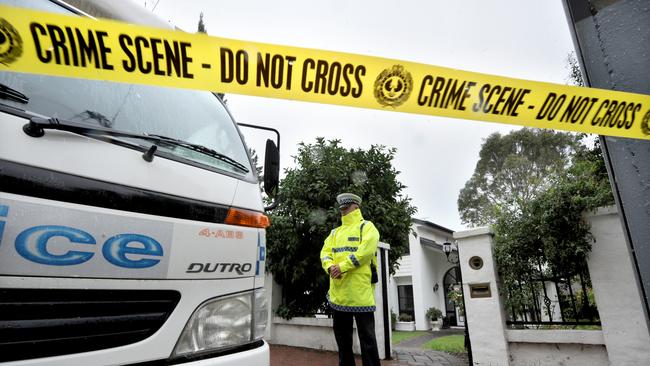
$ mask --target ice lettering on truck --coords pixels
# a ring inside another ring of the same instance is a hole
[[[153,238],[138,234],[120,234],[106,240],[102,250],[105,258],[114,265],[127,268],[147,268],[155,265],[161,260],[155,259],[141,258],[136,260],[127,258],[125,254],[134,254],[158,256],[163,256],[163,247]],[[139,248],[128,245],[132,243],[140,243],[145,247]]]
[[[61,237],[68,239],[70,243],[96,245],[96,240],[92,235],[80,229],[64,226],[44,225],[30,228],[23,231],[16,237],[15,244],[16,251],[24,258],[35,263],[56,266],[65,266],[81,264],[91,259],[95,253],[90,251],[70,250],[63,254],[54,254],[48,250],[48,243],[52,238]],[[141,256],[155,256],[162,257],[164,253],[162,246],[153,238],[138,234],[118,234],[107,239],[103,245],[102,253],[105,259],[113,265],[125,268],[148,268],[160,263],[159,259],[145,258]]]
[[[54,237],[66,237],[71,243],[92,245],[96,244],[95,239],[89,234],[81,230],[64,226],[52,226],[46,225],[33,227],[25,230],[18,235],[15,242],[15,246],[16,250],[21,256],[30,261],[41,264],[63,266],[80,264],[89,260],[93,257],[94,253],[90,252],[70,250],[63,254],[59,255],[54,254],[48,251],[47,246],[49,240]]]

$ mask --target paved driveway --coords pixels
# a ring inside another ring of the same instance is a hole
[[[442,352],[421,349],[421,345],[429,340],[440,336],[452,334],[459,334],[459,332],[450,331],[443,333],[432,333],[406,341],[401,344],[394,347],[393,352],[394,360],[388,361],[381,361],[381,366],[464,366],[468,365],[467,357],[463,355],[453,355]],[[336,352],[324,351],[302,348],[275,345],[271,345],[271,366],[334,366],[338,365],[338,356]],[[358,355],[356,365],[362,365],[361,360]]]
[[[270,350],[271,366],[334,366],[338,365],[338,353],[329,351],[322,351],[304,348],[275,345],[271,345]],[[404,366],[408,363],[399,363],[395,361],[381,361],[382,366]],[[361,358],[357,355],[356,362],[357,365],[362,365]]]

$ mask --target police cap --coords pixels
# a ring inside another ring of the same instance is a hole
[[[342,193],[337,196],[336,199],[339,205],[339,209],[350,204],[355,204],[360,205],[362,201],[362,200],[359,196],[352,193]]]

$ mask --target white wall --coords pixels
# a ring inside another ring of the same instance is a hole
[[[418,235],[409,235],[410,254],[402,257],[399,262],[400,266],[391,280],[391,288],[394,295],[390,298],[390,306],[397,315],[399,308],[397,289],[397,285],[413,285],[413,290],[416,330],[430,330],[430,324],[425,312],[431,307],[436,307],[445,313],[445,305],[443,283],[444,273],[453,266],[447,262],[444,252],[423,246],[420,242],[420,238],[426,238],[440,244],[451,239],[451,235],[430,228],[423,225],[416,225],[412,227]],[[433,288],[435,283],[438,283],[438,291],[434,293]]]
[[[640,292],[631,258],[616,207],[600,208],[594,213],[587,215],[591,225],[591,232],[595,239],[588,261],[588,265],[595,298],[601,321],[604,336],[611,365],[619,366],[646,365],[650,364],[650,334],[643,309],[642,296]]]
[[[573,365],[582,366],[608,366],[609,362],[603,334],[600,330],[506,330],[506,334],[509,344],[508,349],[510,353],[510,366],[527,366],[531,365],[540,366]]]
[[[443,282],[444,274],[453,265],[447,262],[446,257],[442,251],[425,246],[420,243],[420,238],[425,238],[440,244],[451,239],[451,235],[430,228],[423,225],[417,225],[416,228],[418,234],[417,238],[413,237],[410,238],[413,273],[415,316],[417,330],[425,330],[430,329],[430,325],[429,320],[426,316],[426,311],[431,307],[436,307],[444,313],[445,309]],[[438,292],[434,293],[433,287],[436,282],[439,286]]]
[[[498,281],[493,260],[491,231],[487,228],[483,228],[454,233],[459,242],[460,261],[463,273],[464,291],[468,296],[471,284],[490,283],[491,297],[483,298],[466,297],[470,339],[472,344],[474,363],[482,365],[537,365],[541,366],[552,365],[621,366],[650,365],[650,334],[643,309],[642,298],[622,226],[615,208],[600,208],[594,213],[585,215],[591,226],[591,232],[595,241],[587,260],[596,302],[602,325],[602,330],[520,330],[506,329],[503,305],[496,285]],[[467,264],[472,255],[482,257],[484,264],[481,269],[474,270]],[[548,297],[556,297],[555,292]]]
[[[492,233],[488,227],[454,233],[454,237],[458,240],[459,261],[463,277],[463,292],[465,296],[466,318],[472,349],[473,361],[479,365],[504,366],[509,365],[508,343],[505,332],[505,323],[506,319],[496,281],[497,275],[496,267],[492,252]],[[470,285],[489,283],[491,297],[475,298],[470,296]],[[474,256],[480,256],[483,260],[483,266],[479,269],[472,269],[469,265],[469,259]]]
[[[290,320],[286,320],[278,317],[273,317],[273,321],[270,325],[271,333],[270,337],[266,339],[269,343],[283,345],[333,351],[338,351],[337,347],[332,327],[333,327],[332,319],[314,318],[294,318]],[[356,334],[356,324],[355,327],[353,343],[353,349],[355,353],[359,353],[358,338]]]
[[[605,366],[609,365],[607,357],[607,353],[603,345],[565,344],[514,343],[510,343],[509,347],[510,355],[510,366],[556,366],[560,365],[583,366]]]
[[[452,267],[452,264],[448,263],[443,252],[423,247],[422,253],[421,268],[419,272],[420,284],[420,290],[417,294],[414,294],[416,306],[422,310],[417,315],[416,329],[420,330],[430,329],[429,319],[426,316],[426,311],[431,307],[435,307],[441,310],[445,314],[444,284],[443,282],[444,276],[447,270]],[[433,288],[436,283],[438,284],[438,291],[434,293]]]
[[[403,255],[398,261],[399,266],[395,273],[394,277],[411,276],[413,272],[412,265],[412,256],[410,255]]]
[[[412,280],[410,274],[409,276],[391,277],[389,283],[389,307],[398,317],[400,314],[399,309],[398,294],[397,287],[403,285],[412,285]]]

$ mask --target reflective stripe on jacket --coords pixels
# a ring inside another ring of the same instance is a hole
[[[360,312],[375,311],[374,285],[371,284],[371,263],[377,266],[376,252],[380,234],[371,221],[364,221],[360,210],[357,209],[342,217],[342,225],[332,231],[325,241],[320,256],[322,267],[327,272],[330,266],[338,264],[343,274],[339,279],[330,278],[330,286],[327,299],[330,305],[335,310],[351,312]],[[362,232],[359,231],[363,223]]]

